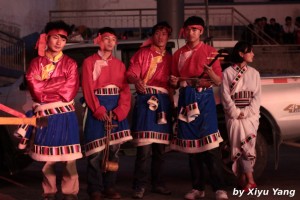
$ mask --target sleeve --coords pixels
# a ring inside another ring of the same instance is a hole
[[[79,87],[79,76],[76,62],[72,61],[68,61],[68,69],[64,76],[56,77],[56,82],[53,82],[51,86],[44,89],[43,92],[46,94],[57,94],[64,100],[62,101],[68,102],[74,99],[78,91]]]
[[[241,110],[237,107],[236,106],[234,102],[231,97],[230,92],[230,87],[229,89],[230,83],[227,73],[226,73],[227,71],[226,70],[223,74],[223,78],[220,89],[221,95],[221,100],[224,110],[225,114],[231,118],[236,119],[240,114]]]
[[[26,78],[29,90],[34,101],[38,102],[42,102],[43,89],[47,83],[48,82],[47,80],[43,81],[37,79],[36,77],[40,77],[39,59],[36,59],[32,60],[28,69],[26,73]]]
[[[172,62],[170,63],[172,63],[171,68],[171,75],[178,77],[180,76],[178,69],[179,55],[181,54],[177,51],[172,58]]]
[[[215,74],[222,79],[222,70],[221,65],[219,60],[216,60],[212,66],[212,68]]]
[[[88,106],[91,110],[92,111],[94,116],[98,116],[103,114],[106,112],[106,108],[100,104],[99,100],[96,97],[94,93],[94,85],[92,73],[92,69],[93,69],[92,65],[93,63],[87,59],[85,59],[83,63],[82,72],[82,87],[85,100]]]
[[[215,74],[221,78],[222,80],[222,69],[221,64],[219,59],[218,59],[213,63],[212,68]],[[217,50],[213,48],[213,52],[217,52]]]
[[[29,88],[31,94],[34,100],[38,102],[48,102],[60,100],[65,102],[69,102],[76,96],[79,86],[79,77],[77,69],[77,65],[74,61],[69,67],[68,72],[64,75],[50,78],[46,80],[41,80],[37,77],[40,77],[41,71],[39,64],[40,63],[39,59],[35,59],[37,60],[32,61],[28,70],[26,74],[26,78]]]
[[[141,65],[140,60],[141,54],[140,52],[142,51],[137,51],[130,60],[130,64],[128,69],[126,73],[127,80],[131,83],[132,83],[136,82],[133,80],[136,80],[140,78],[141,74]]]
[[[255,85],[255,89],[253,93],[253,97],[250,103],[250,105],[242,109],[242,110],[244,113],[244,118],[250,117],[255,115],[259,115],[260,110],[261,98],[261,82],[259,73],[256,71],[255,77],[255,81],[253,81]]]
[[[126,80],[125,75],[125,67],[123,63],[122,66],[123,70],[119,73],[123,73],[124,74],[123,78],[122,85],[120,88],[120,97],[118,101],[118,105],[113,111],[117,116],[118,117],[118,121],[120,121],[124,120],[127,116],[129,112],[131,104],[131,94],[129,85]]]

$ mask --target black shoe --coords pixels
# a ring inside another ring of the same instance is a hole
[[[64,194],[63,197],[64,195],[63,200],[78,200],[78,199],[77,195],[73,194]]]
[[[90,194],[90,196],[89,200],[102,200],[102,194],[99,192],[94,192]]]
[[[42,199],[43,200],[56,200],[56,194],[43,194]]]
[[[132,195],[132,198],[137,199],[143,199],[145,191],[145,189],[143,188],[137,188],[139,189],[135,189]]]
[[[164,186],[155,186],[157,187],[152,187],[152,188],[151,192],[160,194],[165,195],[171,195],[171,191],[167,188]]]
[[[114,188],[109,188],[105,189],[102,193],[103,197],[105,198],[112,199],[121,199],[121,194],[117,192]]]

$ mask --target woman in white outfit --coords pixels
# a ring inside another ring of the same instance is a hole
[[[253,167],[256,157],[255,146],[257,135],[257,131],[259,123],[260,110],[261,85],[259,72],[255,69],[247,65],[252,62],[254,57],[253,48],[251,44],[241,41],[236,44],[232,53],[232,59],[233,65],[224,70],[223,75],[223,81],[221,85],[221,98],[224,109],[227,128],[231,149],[231,158],[233,162],[232,169],[234,173],[238,178],[240,184],[246,192],[253,188],[257,188],[253,175]]]

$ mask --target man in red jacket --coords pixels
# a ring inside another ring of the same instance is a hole
[[[135,164],[134,178],[133,185],[134,192],[132,198],[142,199],[146,188],[147,178],[147,162],[152,154],[151,173],[151,177],[152,191],[164,195],[170,195],[171,191],[166,188],[163,181],[163,171],[165,148],[170,142],[172,126],[171,123],[171,101],[169,95],[169,78],[171,71],[171,65],[172,57],[166,50],[167,43],[172,31],[170,25],[166,22],[160,22],[152,28],[152,36],[144,42],[141,49],[135,53],[130,62],[130,66],[127,72],[127,77],[130,82],[135,84],[137,92],[136,102],[133,113],[133,124],[132,129],[134,141],[137,147],[137,154]]]
[[[79,86],[79,76],[76,62],[72,59],[61,52],[66,43],[70,30],[69,26],[64,21],[48,22],[45,28],[45,33],[41,34],[40,38],[37,44],[39,56],[33,59],[26,74],[26,78],[28,83],[28,87],[34,102],[33,107],[33,112],[36,117],[42,117],[47,116],[48,120],[48,127],[37,128],[34,140],[34,145],[30,153],[31,157],[35,160],[45,162],[43,169],[43,180],[42,184],[44,192],[43,199],[54,199],[57,192],[56,181],[56,177],[54,167],[57,162],[63,162],[64,166],[62,181],[61,186],[64,199],[77,199],[77,194],[79,190],[79,183],[75,160],[81,158],[82,156],[79,138],[79,131],[77,119],[75,112],[74,99],[77,93]],[[23,137],[20,147],[24,148],[30,137],[30,132],[24,133],[28,127],[24,126],[25,130],[19,132]]]
[[[130,109],[131,95],[129,86],[126,80],[125,73],[126,69],[124,64],[119,60],[113,57],[112,53],[117,41],[116,33],[111,27],[106,27],[99,30],[99,36],[94,40],[100,47],[98,52],[85,59],[83,63],[82,76],[82,86],[85,101],[88,107],[84,130],[85,142],[85,151],[88,158],[87,179],[88,187],[87,189],[90,196],[93,200],[101,199],[101,191],[104,197],[115,199],[121,198],[121,195],[115,190],[116,172],[109,171],[105,173],[101,170],[100,164],[102,159],[102,152],[105,148],[106,138],[105,121],[109,120],[108,112],[112,112],[113,119],[112,123],[118,126],[112,129],[109,138],[109,161],[118,162],[118,153],[121,143],[125,142],[132,139],[128,123],[126,118]]]

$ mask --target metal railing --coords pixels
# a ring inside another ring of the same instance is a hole
[[[16,37],[6,33],[2,31],[0,31],[0,66],[1,69],[0,76],[16,77],[23,73],[25,70],[26,65],[25,52],[25,42],[20,39]]]
[[[70,24],[77,26],[83,25],[92,29],[97,29],[101,27],[108,26],[118,29],[125,30],[135,29],[138,30],[136,35],[133,35],[137,38],[142,38],[143,29],[152,27],[157,22],[156,9],[101,9],[97,10],[66,10],[62,11],[56,10],[49,11],[49,20],[51,21],[60,19],[65,21]],[[204,6],[185,6],[184,11],[185,19],[193,15],[197,15],[202,17],[209,22],[208,25],[210,35],[216,40],[239,40],[243,31],[248,30],[258,38],[265,44],[277,44],[277,42],[275,41],[262,31],[258,32],[248,27],[248,25],[253,23],[249,20],[241,13],[232,7],[210,7],[206,10]],[[207,16],[205,12],[210,12]],[[208,21],[206,18],[208,16]]]

